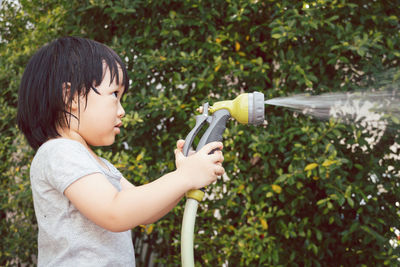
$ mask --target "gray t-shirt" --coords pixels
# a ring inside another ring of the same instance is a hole
[[[75,181],[87,175],[94,173],[103,173],[113,186],[121,190],[120,181],[122,174],[111,164],[107,160],[102,159],[107,166],[108,170],[99,163],[81,143],[72,140],[60,138],[48,141],[39,148],[31,164],[30,175],[35,211],[39,229],[38,240],[38,266],[71,266],[75,267],[82,266],[135,266],[134,250],[130,231],[117,233],[111,232],[97,225],[88,219],[77,210],[64,194],[65,189]]]

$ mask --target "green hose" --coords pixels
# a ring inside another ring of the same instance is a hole
[[[194,251],[193,247],[194,241],[194,229],[197,210],[199,201],[191,198],[187,198],[183,218],[181,236],[181,255],[182,267],[194,267]]]

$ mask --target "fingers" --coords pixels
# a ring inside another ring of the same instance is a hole
[[[186,157],[183,155],[182,149],[178,149],[178,148],[174,150],[175,156],[175,160],[178,162],[182,160],[182,159]]]
[[[221,151],[215,151],[214,153],[209,156],[211,157],[213,162],[216,163],[222,163],[224,161],[224,157]]]
[[[207,144],[199,151],[202,151],[208,154],[212,151],[214,150],[216,151],[221,150],[223,149],[223,145],[222,142],[212,142]],[[178,149],[182,151],[183,148],[185,143],[185,140],[179,139],[176,144]],[[189,154],[191,154],[195,153],[195,151],[191,149],[189,152]]]
[[[177,141],[176,146],[177,147],[174,152],[175,152],[175,154],[176,160],[180,160],[183,155],[184,157],[183,153],[183,149],[185,141],[181,139]]]
[[[183,149],[185,142],[186,141],[181,139],[177,141],[176,145],[178,150],[182,151],[183,154]],[[196,151],[191,148],[190,147],[188,154],[188,156],[193,155]]]
[[[178,149],[182,150],[185,142],[185,141],[181,139],[177,141],[176,145]]]
[[[222,142],[212,142],[207,144],[199,151],[202,151],[208,154],[209,153],[214,150],[222,150],[223,148],[223,146]]]
[[[190,149],[188,155],[188,156],[192,155],[196,153],[196,151],[191,148]]]

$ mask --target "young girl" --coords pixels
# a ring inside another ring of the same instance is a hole
[[[108,161],[97,156],[90,147],[97,146],[107,146],[114,143],[116,134],[120,133],[121,120],[125,113],[120,101],[122,96],[128,88],[127,72],[123,63],[116,53],[106,46],[95,41],[73,37],[60,38],[41,48],[30,60],[23,75],[19,91],[18,114],[18,124],[32,147],[37,151],[31,165],[30,175],[35,211],[39,229],[38,240],[38,266],[135,266],[135,261],[130,229],[139,225],[153,223],[171,210],[188,190],[201,188],[213,182],[224,173],[222,152],[208,154],[215,149],[222,149],[222,144],[218,142],[210,143],[198,152],[188,157],[183,157],[182,150],[184,141],[179,139],[175,152],[177,169],[148,184],[135,187],[123,177],[119,171]]]

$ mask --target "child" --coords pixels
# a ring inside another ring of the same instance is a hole
[[[171,210],[188,190],[201,188],[213,182],[224,173],[222,152],[208,154],[212,149],[222,149],[222,144],[218,142],[210,143],[198,152],[188,157],[183,157],[182,150],[184,141],[179,139],[175,153],[177,169],[148,184],[136,187],[129,183],[113,165],[93,152],[91,146],[107,146],[114,143],[116,135],[120,133],[121,120],[125,113],[120,101],[129,84],[125,66],[116,53],[106,46],[95,41],[73,37],[67,37],[58,39],[43,47],[30,59],[22,78],[19,92],[18,113],[18,126],[23,132],[31,146],[37,151],[31,165],[30,175],[35,211],[39,229],[38,240],[38,266],[135,266],[135,261],[130,229],[139,225],[153,223]]]

